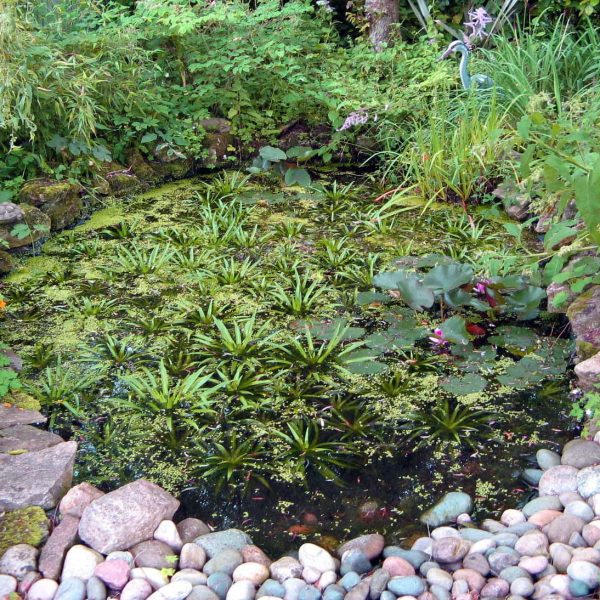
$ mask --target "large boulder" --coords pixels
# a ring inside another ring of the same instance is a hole
[[[95,500],[84,510],[79,527],[79,537],[95,550],[104,554],[119,550],[124,550],[150,538],[162,520],[171,520],[179,505],[179,501],[157,485],[145,480],[141,479],[124,486]]]
[[[39,450],[53,446],[63,442],[63,439],[59,436],[50,432],[27,425],[18,425],[7,428],[0,429],[0,454],[19,451],[34,451]]]
[[[600,352],[585,360],[582,361],[575,366],[574,371],[578,378],[580,388],[586,392],[592,391],[596,386],[600,385]]]
[[[81,195],[82,189],[81,185],[63,181],[55,181],[40,179],[26,182],[21,189],[19,195],[20,202],[34,206],[50,217],[52,230],[59,230],[73,223],[81,214],[83,203]]]
[[[49,216],[34,206],[21,204],[19,208],[23,211],[24,217],[17,222],[0,224],[0,239],[3,240],[10,249],[17,248],[30,245],[47,235],[50,230],[51,220]],[[25,234],[17,229],[21,225],[26,225],[28,228]]]
[[[33,505],[47,509],[54,508],[72,484],[73,468],[77,447],[77,443],[73,441],[59,443],[49,448],[17,455],[0,455],[0,471],[3,475],[0,479],[0,511],[7,510],[13,510]]]
[[[18,425],[35,424],[41,424],[45,423],[47,419],[38,410],[28,410],[13,406],[6,406],[0,403],[0,430],[7,429]]]

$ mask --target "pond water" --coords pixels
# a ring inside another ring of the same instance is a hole
[[[453,206],[410,204],[391,208],[372,203],[378,194],[356,178],[352,186],[323,181],[313,190],[251,184],[235,172],[214,178],[183,181],[125,200],[108,200],[84,222],[53,237],[31,256],[23,256],[19,269],[1,284],[8,306],[4,319],[4,340],[23,356],[29,392],[40,401],[54,431],[81,443],[76,476],[109,490],[142,475],[182,496],[181,516],[198,516],[217,526],[244,526],[261,546],[276,553],[308,538],[326,545],[346,536],[377,529],[397,542],[414,534],[416,516],[437,497],[454,488],[473,494],[480,512],[526,500],[530,489],[519,476],[539,447],[555,448],[572,436],[566,367],[571,349],[559,317],[542,312],[527,322],[489,310],[437,305],[416,313],[397,297],[374,288],[373,277],[384,270],[462,263],[481,279],[519,250],[503,229],[501,213],[492,206],[479,209],[473,222]],[[471,327],[468,343],[451,345],[432,334],[453,313]]]

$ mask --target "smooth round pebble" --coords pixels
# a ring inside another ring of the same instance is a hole
[[[73,577],[69,577],[61,581],[53,600],[83,600],[86,596],[86,583],[81,579]]]
[[[4,574],[0,574],[0,598],[7,596],[17,590],[17,580],[14,576]]]
[[[269,569],[262,564],[249,562],[239,565],[233,572],[232,578],[234,582],[245,580],[250,581],[257,587],[269,578]]]
[[[120,600],[145,600],[152,594],[153,590],[152,586],[148,580],[141,578],[136,578],[128,582],[121,592],[120,596]]]
[[[523,577],[519,577],[514,580],[510,585],[510,593],[516,595],[524,597],[528,597],[532,595],[534,591],[534,586],[532,582],[529,578]]]
[[[209,576],[207,580],[207,586],[214,592],[219,596],[220,600],[225,600],[228,592],[232,584],[232,578],[226,573],[222,573],[218,572]]]
[[[195,569],[185,568],[187,569],[180,569],[172,576],[171,581],[188,581],[193,587],[198,586],[205,586],[207,582],[208,576],[200,571]]]
[[[399,596],[417,596],[425,591],[425,585],[422,579],[416,576],[408,576],[404,577],[392,577],[388,583],[388,590]]]
[[[431,586],[439,586],[449,591],[451,590],[453,582],[453,576],[448,573],[448,572],[436,567],[433,567],[427,571],[426,579]]]
[[[183,543],[178,530],[174,522],[170,520],[162,520],[159,524],[153,535],[154,539],[158,540],[170,546],[175,553],[179,553],[182,549]]]
[[[167,584],[156,591],[150,596],[148,600],[183,600],[191,593],[193,588],[192,584],[187,581],[176,581]]]
[[[383,561],[382,566],[383,569],[387,570],[392,577],[397,576],[408,576],[415,575],[415,568],[410,562],[403,558],[398,556],[390,556]]]
[[[334,558],[323,548],[311,543],[305,543],[300,546],[298,553],[298,561],[305,567],[310,567],[321,572],[335,570],[336,566]]]
[[[202,570],[207,560],[206,552],[202,547],[194,543],[185,543],[181,549],[179,560],[179,567],[182,569],[190,568],[191,569]]]
[[[226,596],[226,600],[253,600],[255,593],[255,588],[252,582],[245,580],[234,582],[229,589]]]
[[[506,526],[509,527],[526,521],[526,517],[520,510],[512,509],[504,510],[500,518],[500,522]]]
[[[28,600],[52,600],[54,597],[59,585],[55,580],[45,578],[39,580],[32,585],[27,594]],[[1,592],[0,596],[2,596]]]
[[[107,596],[107,588],[104,582],[100,578],[96,576],[91,576],[88,580],[86,584],[86,596],[87,600],[106,600]],[[124,587],[124,585],[120,587]]]

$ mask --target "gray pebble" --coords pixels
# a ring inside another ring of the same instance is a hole
[[[339,585],[335,584],[328,586],[325,590],[323,594],[323,600],[343,600],[346,593],[345,589]]]
[[[86,585],[83,580],[76,578],[66,578],[60,583],[53,600],[84,600],[86,596]]]
[[[298,595],[298,600],[321,600],[321,594],[319,590],[315,587],[307,584],[300,591]]]
[[[95,576],[92,576],[87,582],[87,600],[105,600],[107,596],[107,592],[106,587],[102,580]]]
[[[222,573],[219,572],[211,574],[208,578],[207,583],[208,588],[212,590],[221,600],[225,600],[228,592],[232,584],[232,578],[226,573]]]
[[[259,588],[256,595],[257,599],[263,596],[271,596],[276,597],[283,598],[285,594],[285,589],[283,585],[279,582],[273,579],[267,579]]]
[[[359,574],[353,571],[349,571],[338,581],[338,585],[342,587],[347,591],[351,590],[355,586],[362,580]]]

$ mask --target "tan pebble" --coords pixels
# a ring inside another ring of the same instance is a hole
[[[256,586],[260,585],[269,578],[269,569],[264,565],[257,563],[247,562],[240,565],[234,570],[232,578],[234,582],[237,582],[245,580],[251,581]]]
[[[399,576],[408,576],[415,575],[415,569],[408,561],[400,557],[394,556],[390,556],[385,559],[382,565],[382,568],[387,571],[392,577]]]
[[[455,581],[462,580],[466,581],[468,585],[470,590],[479,593],[484,586],[486,582],[486,578],[482,575],[476,571],[472,569],[459,569],[453,573],[453,577]]]
[[[544,527],[563,514],[562,512],[557,510],[546,509],[538,512],[531,516],[527,521],[533,524],[540,529]]]

